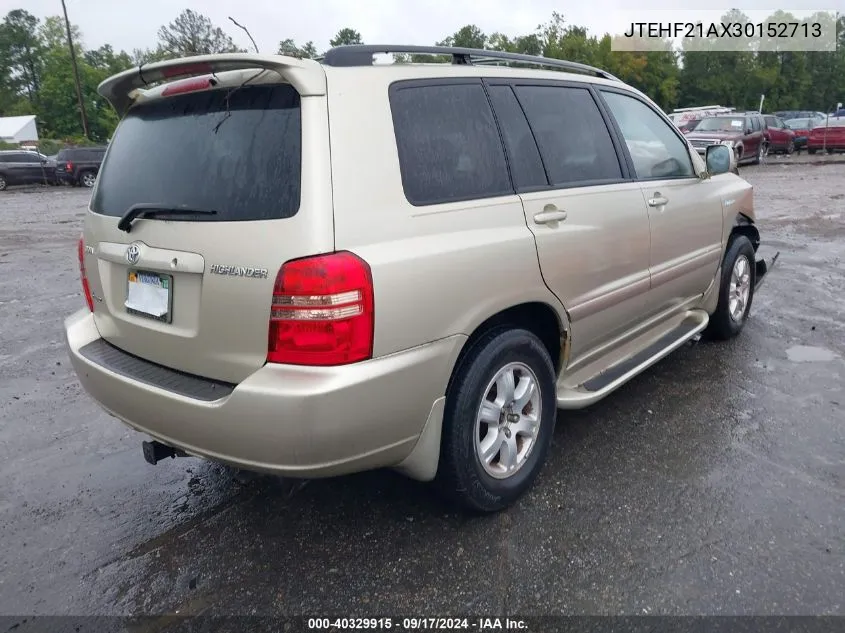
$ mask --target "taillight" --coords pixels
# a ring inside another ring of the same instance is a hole
[[[83,291],[86,301],[90,311],[93,312],[94,310],[93,300],[87,275],[84,260],[85,249],[84,242],[84,237],[80,237],[78,244],[78,255],[80,274]]]
[[[70,172],[73,170],[73,164],[71,161],[67,161],[66,164],[66,169],[69,173]]]
[[[359,257],[349,252],[339,252],[285,262],[275,280],[271,310],[267,361],[273,363],[326,366],[353,363],[371,358],[373,349],[374,305],[372,277],[369,265]]]

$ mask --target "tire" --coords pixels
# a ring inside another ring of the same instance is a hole
[[[755,278],[755,252],[749,239],[743,235],[734,235],[729,242],[723,261],[717,308],[711,316],[705,333],[711,340],[727,340],[739,334],[747,320],[753,300]],[[739,272],[744,282],[738,289],[733,282],[734,272],[737,268],[737,263],[744,258],[747,269]],[[732,298],[738,298],[744,305],[732,304]],[[739,293],[739,289],[744,289],[747,282],[747,292]],[[736,308],[732,313],[732,305]]]
[[[95,184],[97,175],[92,171],[83,171],[80,175],[78,180],[81,185],[87,188],[92,188]]]
[[[435,482],[442,494],[464,510],[477,513],[496,512],[509,506],[530,488],[544,464],[552,438],[557,414],[554,367],[547,349],[533,333],[523,329],[498,328],[485,334],[473,344],[459,362],[448,390],[443,424],[439,467]],[[534,396],[521,408],[503,407],[496,404],[506,383],[502,378],[508,374],[513,378],[514,390],[511,395],[516,396],[527,379],[535,381]],[[483,463],[480,454],[486,442],[491,448],[491,459]],[[512,472],[508,473],[507,447],[515,451]],[[488,401],[486,421],[482,417],[482,400]],[[526,435],[515,429],[520,426],[527,430],[533,430],[533,435]]]
[[[6,190],[7,186],[7,182],[4,176],[0,174],[0,191],[2,191]]]
[[[753,160],[753,164],[761,164],[762,160],[768,153],[768,145],[762,142],[758,147],[757,152]]]
[[[790,141],[786,148],[785,153],[789,155],[793,154],[795,150],[795,144],[793,140],[790,140]]]

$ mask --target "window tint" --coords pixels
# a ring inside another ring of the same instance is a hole
[[[505,195],[513,192],[510,182],[501,141],[485,92],[480,83],[466,84],[399,86],[391,91],[390,99],[403,185],[406,197],[413,205],[424,205],[457,200]]]
[[[751,124],[750,128],[751,127],[753,131],[759,131],[762,129],[761,122],[759,117],[750,117]]]
[[[638,179],[691,177],[695,175],[687,144],[679,138],[670,125],[648,106],[636,98],[614,92],[602,92],[613,116],[620,128],[633,162]]]
[[[18,152],[19,153],[13,153],[8,156],[7,162],[16,163],[23,163],[30,162],[26,154]]]
[[[552,185],[619,180],[622,176],[621,168],[609,133],[598,108],[589,91],[583,88],[547,86],[517,86],[516,92],[540,149],[545,167]]]
[[[102,165],[92,206],[96,213],[119,216],[135,203],[149,203],[217,211],[213,216],[185,216],[192,221],[219,221],[265,220],[289,217],[296,213],[300,204],[301,139],[300,97],[290,85],[242,86],[236,91],[217,90],[180,95],[139,105],[129,111],[115,133],[107,159]]]
[[[523,112],[510,86],[490,86],[489,93],[505,142],[512,176],[517,189],[522,189],[549,185],[536,142]]]

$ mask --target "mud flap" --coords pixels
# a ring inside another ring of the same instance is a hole
[[[768,274],[774,266],[778,259],[781,251],[777,251],[768,263],[765,258],[762,257],[756,260],[755,265],[755,284],[754,289],[755,293],[760,287]]]

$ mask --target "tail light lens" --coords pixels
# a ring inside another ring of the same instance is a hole
[[[71,172],[73,169],[73,164],[71,161],[67,161],[66,164],[66,171]]]
[[[328,366],[353,363],[371,358],[373,346],[374,316],[373,284],[370,267],[364,260],[349,252],[338,252],[332,254],[289,261],[281,267],[274,286],[270,320],[268,353],[267,361],[273,363]]]
[[[93,300],[84,262],[85,249],[84,242],[84,237],[80,237],[78,244],[78,255],[80,274],[83,292],[89,309],[92,313],[94,310]]]

